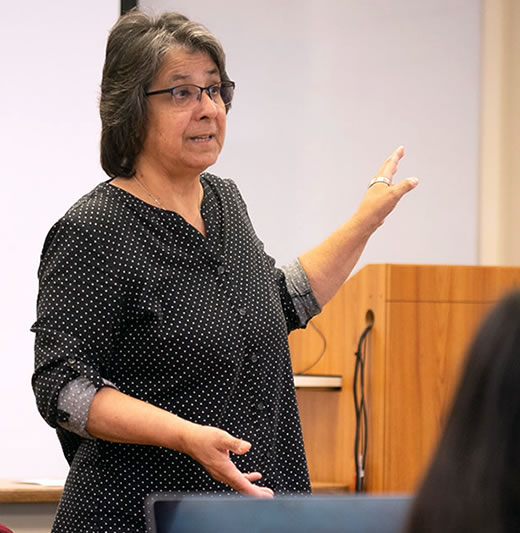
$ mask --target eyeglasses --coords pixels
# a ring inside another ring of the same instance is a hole
[[[179,108],[184,109],[194,107],[197,103],[201,101],[203,91],[206,91],[210,99],[217,104],[224,105],[227,109],[231,104],[236,84],[232,81],[222,81],[206,87],[202,87],[194,84],[187,84],[165,89],[144,93],[148,96],[167,93],[171,94],[174,105]]]

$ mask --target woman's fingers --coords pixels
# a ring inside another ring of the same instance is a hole
[[[274,493],[270,488],[253,485],[250,481],[262,478],[260,473],[246,474],[241,473],[231,460],[228,455],[221,463],[210,468],[208,468],[208,472],[217,480],[228,485],[236,491],[249,496],[263,498],[273,498]],[[251,476],[254,479],[247,479]]]
[[[255,487],[261,490],[258,496],[258,497],[266,499],[269,499],[274,498],[274,492],[272,489],[265,487]]]
[[[361,206],[369,218],[375,217],[378,221],[378,225],[382,224],[385,218],[395,207],[401,198],[407,193],[416,187],[420,180],[414,177],[410,177],[396,184],[388,185],[384,183],[378,183],[369,188],[361,205]]]
[[[254,472],[252,473],[243,474],[243,475],[248,481],[252,482],[260,480],[262,478],[262,474],[258,472]],[[255,488],[260,489],[261,495],[261,497],[273,497],[275,492],[271,489],[267,487],[263,487],[255,486]]]
[[[400,145],[387,159],[380,168],[376,177],[372,180],[355,216],[366,229],[369,235],[386,220],[385,219],[392,211],[403,196],[416,187],[418,183],[418,179],[414,177],[405,179],[394,185],[392,181],[393,176],[397,170],[400,159],[404,156],[404,147]]]
[[[418,182],[418,178],[412,177],[408,178],[395,185],[392,182],[392,178],[397,171],[399,162],[404,155],[404,146],[400,146],[390,155],[380,168],[376,177],[381,177],[381,180],[371,186],[380,193],[385,193],[385,189],[391,189],[392,195],[396,200],[396,202],[405,194],[417,186]],[[390,183],[384,181],[382,178],[388,178]]]
[[[392,179],[393,175],[396,173],[400,159],[404,156],[404,146],[400,146],[388,157],[380,168],[378,172],[377,176],[383,176]]]
[[[223,444],[224,448],[236,454],[241,455],[249,451],[251,447],[250,443],[241,439],[235,437],[223,431],[223,435],[224,440],[222,444]]]
[[[393,186],[397,193],[399,199],[418,185],[419,181],[417,177],[410,177],[403,180],[398,184]]]
[[[262,474],[258,472],[254,472],[252,473],[244,473],[243,475],[248,481],[252,482],[260,480],[262,478]]]
[[[220,429],[207,426],[193,425],[191,436],[190,449],[186,452],[203,466],[214,479],[227,485],[239,492],[250,496],[264,498],[273,498],[274,492],[266,487],[261,487],[253,484],[254,481],[258,481],[262,476],[259,472],[245,473],[240,472],[230,458],[230,452],[241,455],[248,452],[251,447],[249,442],[239,439]]]

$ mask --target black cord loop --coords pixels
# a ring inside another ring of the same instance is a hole
[[[368,439],[367,428],[367,414],[364,385],[364,376],[366,357],[366,350],[368,335],[374,324],[370,323],[363,331],[360,337],[357,350],[355,354],[356,359],[355,363],[353,383],[353,392],[355,412],[355,420],[356,424],[354,446],[355,480],[355,492],[364,492],[365,466]]]

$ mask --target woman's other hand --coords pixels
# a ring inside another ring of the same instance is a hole
[[[239,439],[220,429],[209,426],[204,426],[186,421],[187,426],[182,439],[182,444],[179,450],[189,455],[203,466],[214,479],[229,486],[238,492],[254,497],[267,498],[272,498],[274,494],[272,490],[266,487],[257,486],[252,483],[262,478],[259,472],[247,473],[241,473],[231,460],[230,453],[241,455],[247,453],[252,446],[249,442]]]
[[[161,446],[187,454],[202,465],[214,479],[226,484],[238,492],[251,496],[265,498],[272,498],[274,494],[271,489],[254,485],[262,476],[259,472],[247,473],[240,472],[230,459],[230,452],[241,455],[250,450],[252,444],[234,437],[218,428],[196,424],[148,403],[122,393],[110,387],[104,387],[95,394],[90,406],[86,430],[94,437],[114,442]]]

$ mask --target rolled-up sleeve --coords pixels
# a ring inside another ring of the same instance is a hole
[[[36,321],[31,329],[35,334],[35,365],[32,382],[38,408],[44,419],[53,427],[60,426],[87,437],[84,428],[90,402],[94,394],[107,383],[103,376],[103,368],[110,359],[119,326],[123,298],[120,284],[110,269],[106,259],[97,249],[95,232],[75,221],[65,217],[51,229],[44,245],[39,271],[39,289]]]
[[[86,429],[90,407],[93,399],[98,389],[87,377],[79,377],[66,384],[61,390],[58,399],[58,412],[62,414],[63,421],[58,421],[58,424],[65,429],[75,433],[84,438],[93,439]],[[103,378],[104,385],[117,389],[113,383]]]
[[[300,326],[304,327],[312,317],[321,312],[321,307],[315,297],[306,274],[298,259],[295,259],[290,263],[281,267],[281,271],[283,272],[287,289],[292,301],[300,322]]]

